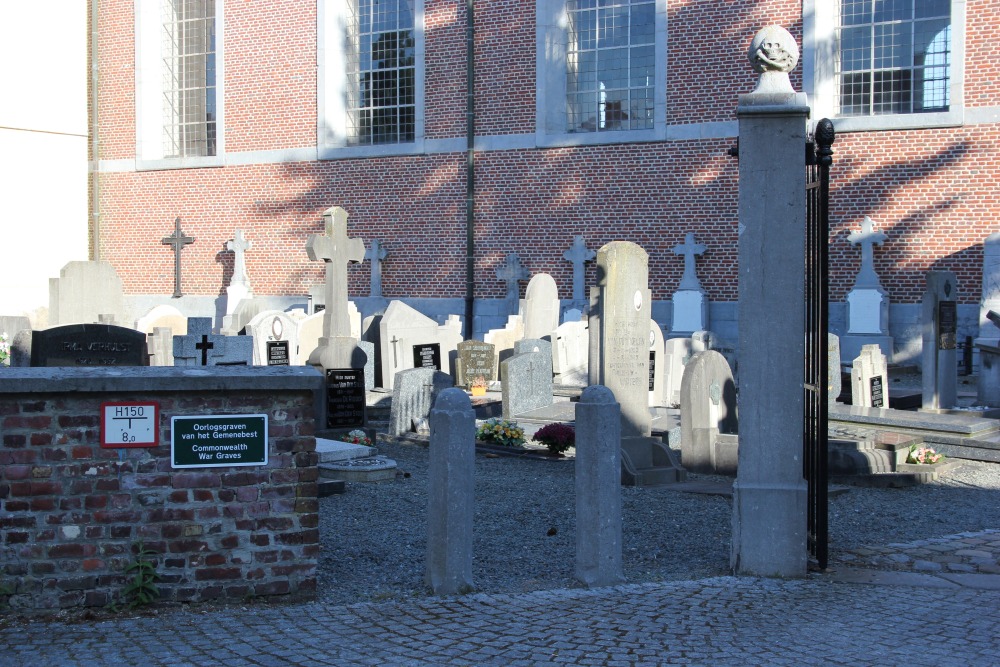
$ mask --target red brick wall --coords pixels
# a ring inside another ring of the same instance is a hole
[[[314,595],[319,548],[316,456],[311,392],[151,392],[144,395],[103,393],[61,393],[54,382],[53,393],[0,394],[0,583],[14,590],[7,603],[21,609],[50,609],[120,603],[126,566],[133,561],[132,548],[138,540],[155,551],[161,601],[202,601],[224,598],[240,600],[250,595],[287,595],[298,598]],[[266,467],[170,468],[170,417],[202,414],[268,414],[269,463]],[[119,463],[119,450],[100,447],[100,403],[108,401],[158,400],[161,410],[160,447],[130,450]],[[9,369],[6,374],[44,371]]]
[[[465,154],[451,154],[101,175],[102,257],[117,266],[128,293],[172,293],[174,255],[159,240],[171,233],[176,215],[196,243],[183,249],[183,289],[186,294],[217,295],[225,288],[231,260],[223,245],[239,227],[255,245],[246,255],[252,288],[259,295],[302,295],[321,280],[320,268],[307,260],[304,249],[307,234],[321,231],[321,211],[336,204],[349,211],[351,236],[380,239],[391,253],[383,266],[383,293],[388,297],[462,297],[465,292]],[[677,287],[683,263],[671,250],[691,230],[709,250],[698,262],[699,275],[712,301],[736,300],[736,163],[724,153],[734,138],[578,148],[484,151],[477,155],[476,226],[476,297],[490,298],[504,295],[494,271],[506,253],[517,251],[531,270],[552,272],[565,299],[571,292],[571,265],[561,258],[575,234],[583,234],[593,250],[609,240],[635,240],[650,253],[653,299],[668,299]],[[894,303],[918,303],[923,289],[923,273],[930,268],[955,270],[966,303],[976,302],[980,289],[981,241],[996,228],[996,124],[953,129],[842,134],[835,144],[831,281],[833,299],[842,300],[856,273],[861,254],[845,238],[869,214],[891,240],[876,252],[876,267]],[[315,2],[284,2],[262,10],[247,2],[226,5],[226,141],[229,152],[314,146],[316,105]],[[667,121],[672,124],[734,121],[737,96],[752,89],[754,79],[744,49],[759,27],[777,21],[801,35],[800,3],[793,0],[684,2],[669,0]],[[535,5],[504,0],[478,0],[476,7],[476,124],[478,136],[516,137],[535,132]],[[465,140],[465,6],[460,0],[426,0],[426,137]],[[101,0],[101,158],[134,158],[134,58],[132,0]],[[966,104],[971,107],[1000,106],[997,71],[1000,24],[987,0],[971,0],[967,5]],[[350,295],[368,295],[368,265],[350,270]],[[791,77],[801,87],[801,66]]]

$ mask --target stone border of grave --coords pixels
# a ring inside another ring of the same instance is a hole
[[[543,446],[526,444],[523,448],[517,448],[500,445],[496,445],[477,440],[475,443],[476,453],[489,454],[503,457],[556,462],[575,461],[575,450],[572,449],[560,456],[553,456],[547,453],[547,449]],[[384,434],[379,434],[379,441],[408,443],[429,446],[430,436],[411,432],[396,436]]]

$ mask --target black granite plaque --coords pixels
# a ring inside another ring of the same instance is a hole
[[[285,340],[280,340],[276,341],[266,341],[267,353],[267,366],[290,365],[289,352],[289,341]]]
[[[883,376],[879,375],[870,378],[870,385],[871,407],[881,408],[884,407]]]
[[[110,366],[145,366],[149,363],[145,334],[136,330],[107,324],[74,324],[33,331],[31,346],[31,367]]]
[[[441,370],[441,364],[440,343],[426,343],[413,346],[414,368],[432,368],[437,370]]]
[[[953,350],[957,348],[957,305],[955,301],[940,301],[938,304],[938,321],[939,349],[944,350]]]
[[[648,389],[651,392],[655,390],[655,358],[656,354],[655,351],[649,351]]]
[[[346,428],[363,426],[365,421],[366,395],[363,369],[328,369],[326,373],[327,383],[327,428]]]

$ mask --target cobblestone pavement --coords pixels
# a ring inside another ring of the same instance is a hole
[[[865,547],[837,553],[832,556],[836,564],[852,567],[862,567],[881,570],[907,570],[930,573],[957,573],[1000,574],[1000,531],[995,529],[903,543],[893,543],[882,546]]]
[[[1000,663],[1000,638],[995,621],[1000,613],[1000,576],[980,574],[935,575],[847,570],[832,574],[813,574],[802,581],[725,577],[696,581],[630,585],[592,590],[560,590],[511,595],[475,594],[461,597],[417,599],[337,607],[315,604],[239,606],[199,611],[195,608],[159,611],[155,616],[71,623],[33,621],[9,623],[0,628],[0,664],[24,666],[133,665],[151,666],[256,665],[533,665],[995,665]],[[850,582],[865,580],[894,585],[863,585]],[[944,576],[973,578],[952,581]]]

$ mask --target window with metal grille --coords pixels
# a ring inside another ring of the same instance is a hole
[[[567,130],[573,132],[650,129],[654,126],[655,53],[655,2],[651,0],[567,0],[568,40],[566,59],[567,73]]]
[[[843,116],[870,116],[888,114],[906,114],[948,111],[950,107],[951,21],[951,0],[841,0],[837,36],[839,45],[835,70],[838,83],[837,113]]]
[[[161,11],[163,27],[161,49],[163,83],[163,157],[216,156],[216,52],[215,0],[162,0]]]
[[[414,141],[416,102],[415,87],[416,69],[413,0],[357,0],[353,5],[354,25],[353,43],[347,54],[347,67],[350,83],[348,92],[349,142],[355,145],[402,143]]]

